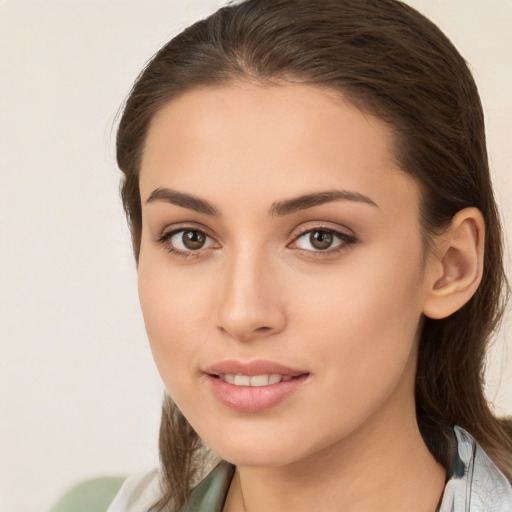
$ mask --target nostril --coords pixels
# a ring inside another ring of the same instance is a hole
[[[265,332],[271,330],[271,328],[266,326],[262,326],[262,327],[257,328],[256,327],[255,332]]]

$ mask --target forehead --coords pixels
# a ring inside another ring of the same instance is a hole
[[[396,165],[392,130],[382,121],[357,109],[339,93],[326,88],[301,84],[265,86],[245,83],[233,83],[226,86],[194,89],[169,102],[154,117],[148,133],[141,166],[141,194],[146,198],[156,187],[171,186],[201,195],[227,197],[234,192],[239,196],[261,197],[267,204],[275,199],[332,187],[352,190],[366,195],[375,194],[385,196],[395,202],[401,198],[399,191],[409,197],[416,198],[417,188],[413,180],[402,172]]]
[[[273,140],[273,135],[279,135],[282,141],[294,138],[305,137],[315,134],[322,136],[327,128],[334,136],[339,135],[338,143],[348,139],[357,139],[361,134],[358,128],[364,129],[366,138],[370,130],[376,136],[374,142],[379,142],[379,147],[385,145],[389,155],[392,159],[393,134],[390,127],[385,123],[374,116],[362,112],[354,106],[339,92],[326,87],[302,84],[277,84],[265,85],[257,83],[240,81],[217,87],[213,86],[198,87],[184,93],[170,101],[156,113],[151,122],[146,143],[146,149],[161,141],[162,134],[170,144],[169,135],[178,135],[182,138],[205,139],[217,138],[230,131],[229,136],[234,137],[233,128],[243,127],[230,142],[249,141],[261,145]],[[354,128],[349,132],[342,130],[342,118]]]

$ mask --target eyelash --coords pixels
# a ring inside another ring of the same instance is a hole
[[[332,248],[321,250],[313,250],[296,248],[312,257],[321,257],[324,255],[331,255],[339,253],[346,249],[357,241],[355,237],[332,228],[319,225],[300,232],[296,235],[291,243],[286,246],[289,247],[300,239],[312,233],[317,232],[328,233],[339,239],[340,243]],[[170,253],[176,256],[184,258],[197,257],[204,249],[184,251],[178,249],[169,243],[170,239],[178,233],[191,232],[200,233],[210,240],[214,240],[204,230],[196,228],[192,226],[184,226],[162,234],[156,238],[156,242],[160,244]]]
[[[339,243],[333,247],[330,247],[324,250],[315,250],[296,248],[310,257],[318,258],[336,255],[346,250],[357,241],[354,236],[327,226],[318,225],[300,232],[294,238],[292,243],[287,246],[288,247],[293,244],[296,244],[298,240],[306,237],[312,233],[319,232],[324,233],[328,233],[339,239]]]
[[[177,249],[170,243],[170,239],[175,235],[179,233],[191,232],[200,233],[208,239],[213,240],[204,230],[191,226],[182,226],[182,227],[174,229],[168,232],[166,232],[156,238],[156,241],[164,247],[166,251],[176,256],[184,258],[196,257],[199,256],[203,249],[199,249],[196,251],[191,250],[187,251],[184,251]]]

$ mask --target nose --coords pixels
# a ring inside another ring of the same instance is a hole
[[[216,314],[217,327],[224,333],[240,341],[250,341],[258,338],[269,337],[282,331],[286,324],[286,315],[279,284],[278,271],[266,257],[254,251],[247,250],[244,254],[239,254],[226,263],[224,272],[221,273]]]

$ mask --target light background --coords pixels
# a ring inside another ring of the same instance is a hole
[[[112,156],[116,113],[141,67],[162,44],[191,22],[221,6],[222,0],[108,0],[98,1],[0,0],[0,242],[0,510],[12,512],[47,511],[64,489],[81,480],[100,475],[132,474],[157,465],[157,437],[162,386],[151,359],[137,302],[135,270],[118,193],[119,176]],[[511,128],[512,122],[512,0],[408,0],[432,19],[450,36],[471,65],[479,85],[487,117],[492,170],[510,239],[512,232]],[[488,395],[500,413],[512,413],[512,367],[509,314],[493,352],[488,373]]]

